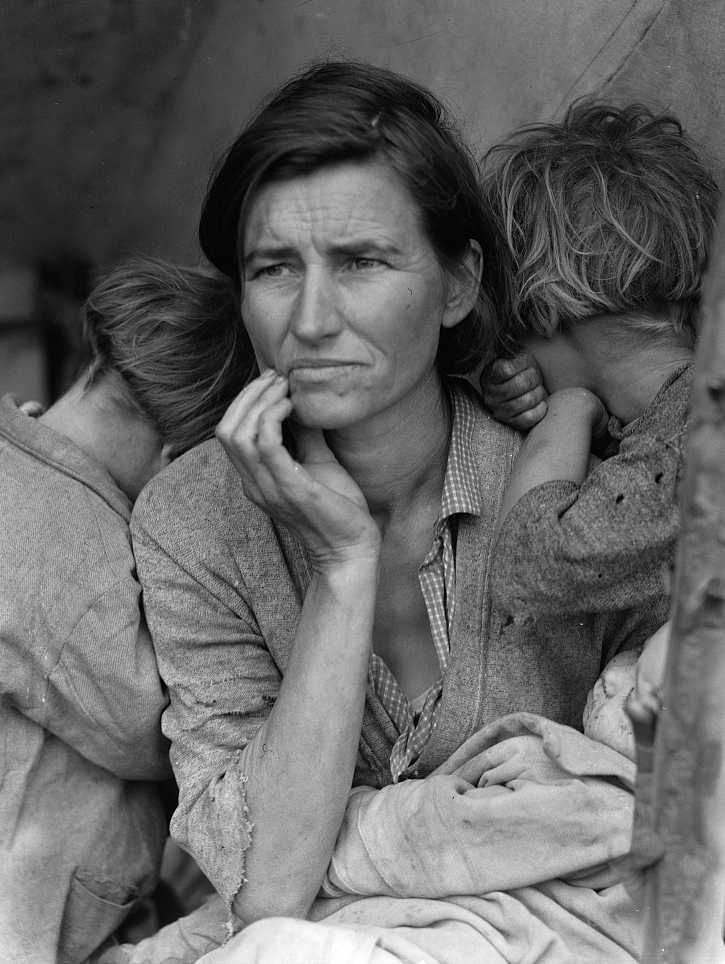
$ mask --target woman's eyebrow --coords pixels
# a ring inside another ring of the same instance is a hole
[[[267,245],[253,248],[244,254],[243,263],[246,264],[254,260],[284,259],[293,257],[296,253],[294,248],[290,246],[281,246]]]
[[[362,237],[338,242],[330,246],[330,250],[336,253],[351,255],[352,254],[357,254],[363,251],[375,251],[390,254],[397,254],[401,253],[400,247],[391,241],[383,240],[379,238]]]
[[[392,242],[370,237],[362,237],[333,243],[328,246],[328,251],[334,255],[350,256],[372,251],[392,255],[398,255],[402,253],[401,248]],[[262,245],[248,250],[243,259],[243,264],[247,265],[256,260],[279,260],[290,259],[297,256],[298,252],[295,247],[287,245]]]

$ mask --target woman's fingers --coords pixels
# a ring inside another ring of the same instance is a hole
[[[217,427],[217,434],[220,438],[230,432],[246,418],[251,408],[262,396],[274,382],[277,374],[273,369],[268,369],[247,385],[236,397],[228,407]]]
[[[273,394],[268,406],[261,411],[256,420],[256,446],[262,458],[276,453],[280,450],[292,461],[283,444],[282,422],[292,413],[292,402],[286,394],[281,398],[274,400]]]
[[[487,748],[456,770],[456,775],[470,783],[481,787],[502,783],[508,783],[522,774],[546,757],[542,742],[539,737],[529,734],[510,737]]]
[[[282,425],[292,412],[287,379],[274,373],[266,372],[242,391],[230,406],[217,428],[216,434],[241,477],[248,497],[271,516],[295,529],[322,563],[338,561],[361,551],[369,553],[379,540],[379,534],[360,490],[326,445],[322,431],[294,426],[297,462],[284,446]]]
[[[287,396],[288,389],[287,380],[280,376],[265,374],[244,389],[231,404],[216,429],[216,434],[230,455],[234,453],[256,461],[256,441],[259,431],[259,421],[262,415]]]
[[[266,372],[236,398],[225,414],[217,429],[216,433],[243,480],[246,492],[253,501],[273,514],[284,516],[296,506],[302,511],[302,503],[309,499],[316,482],[289,453],[283,443],[282,423],[292,413],[292,404],[289,398],[287,379],[274,373]],[[295,441],[300,449],[301,463],[308,459],[314,462],[333,462],[338,472],[340,468],[326,444],[322,432],[299,428],[295,433]]]
[[[500,744],[496,744],[477,754],[456,770],[456,775],[475,786],[482,780],[487,772],[492,768],[499,765],[506,758]]]
[[[281,424],[290,413],[291,405],[287,396],[287,381],[269,369],[241,392],[229,407],[216,429],[216,434],[241,477],[248,497],[263,508],[276,500],[277,484],[269,465],[269,452],[276,448],[287,454],[282,445]],[[265,452],[260,451],[260,433]]]
[[[325,440],[322,430],[309,428],[301,425],[296,425],[294,433],[295,443],[300,462],[304,464],[324,463],[335,459]]]
[[[280,508],[300,502],[309,492],[312,485],[312,480],[301,464],[294,459],[283,444],[282,423],[291,414],[292,404],[287,396],[271,406],[259,418],[259,428],[256,444],[260,471],[264,472],[269,485],[265,490],[270,508]]]

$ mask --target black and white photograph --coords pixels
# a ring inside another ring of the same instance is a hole
[[[0,964],[725,964],[725,206],[725,0],[0,0]]]

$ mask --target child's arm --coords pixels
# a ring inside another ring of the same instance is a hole
[[[577,431],[562,417],[558,422],[547,417],[535,431],[548,432],[545,422],[559,426],[556,434],[546,435],[539,450],[534,433],[516,468],[499,526],[494,552],[491,590],[495,605],[504,612],[553,615],[577,612],[610,613],[664,604],[679,526],[677,491],[685,440],[685,398],[662,402],[668,409],[657,413],[656,423],[628,433],[621,442],[618,453],[586,472],[586,436],[594,416],[575,410],[564,416],[581,419]],[[569,458],[568,475],[559,461]]]
[[[18,633],[0,633],[0,660],[4,669],[0,692],[22,715],[33,721],[96,765],[128,781],[166,780],[171,774],[168,758],[168,742],[161,732],[160,717],[168,702],[158,671],[152,642],[142,618],[139,599],[140,587],[130,572],[109,585],[92,600],[69,633],[57,634],[53,652],[40,634],[37,640]],[[37,621],[49,620],[50,605],[38,609]]]
[[[592,439],[606,427],[607,413],[601,401],[591,392],[581,387],[558,391],[549,396],[545,415],[529,432],[518,454],[504,498],[495,531],[496,536],[510,510],[529,491],[539,485],[558,479],[581,484],[585,478],[589,468]]]

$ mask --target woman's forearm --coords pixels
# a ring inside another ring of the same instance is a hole
[[[234,911],[245,923],[269,915],[305,916],[320,887],[343,817],[353,777],[360,734],[373,625],[377,571],[377,554],[338,566],[333,573],[315,573],[305,599],[293,647],[277,700],[267,720],[246,750],[247,799],[254,828],[245,866],[246,880],[234,901]]]
[[[295,459],[284,445],[282,426],[293,410],[288,379],[270,369],[244,387],[215,431],[240,476],[247,497],[278,523],[290,527],[306,546],[313,576],[303,604],[288,665],[281,668],[283,680],[270,713],[244,754],[247,805],[254,828],[244,867],[246,880],[232,903],[236,913],[245,922],[272,915],[305,916],[321,885],[352,784],[360,734],[373,625],[381,537],[360,487],[333,454],[321,429],[294,424]]]

